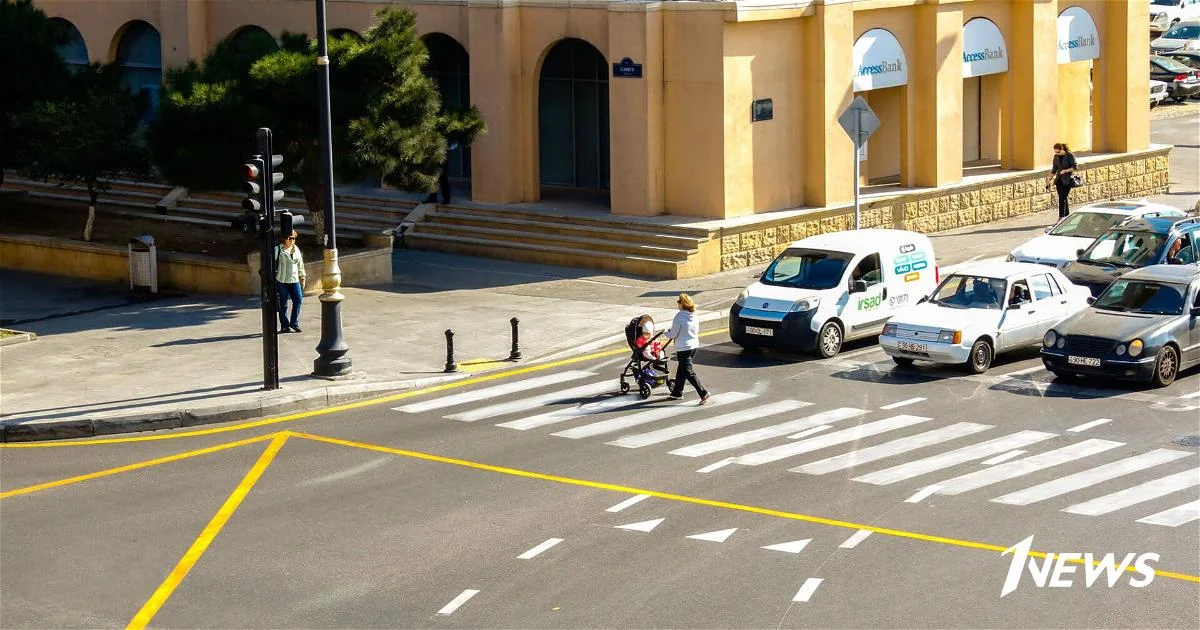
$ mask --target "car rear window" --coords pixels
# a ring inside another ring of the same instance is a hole
[[[1191,72],[1193,69],[1172,59],[1166,58],[1159,58],[1152,60],[1152,63],[1169,72],[1178,72],[1182,73]]]

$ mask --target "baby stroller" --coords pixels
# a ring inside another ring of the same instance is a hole
[[[665,352],[660,359],[648,359],[643,353],[647,347],[653,347],[657,338],[664,333],[656,333],[644,344],[639,344],[639,339],[642,335],[642,331],[648,327],[653,331],[653,319],[648,315],[644,315],[630,321],[625,330],[627,341],[632,353],[631,358],[620,377],[620,389],[623,394],[628,393],[631,387],[626,377],[631,377],[638,387],[639,393],[643,399],[649,398],[653,389],[664,384],[671,390],[674,386],[674,379],[669,378],[669,368]]]

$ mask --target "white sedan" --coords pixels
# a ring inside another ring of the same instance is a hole
[[[975,265],[948,275],[928,298],[899,312],[888,320],[879,339],[880,346],[898,365],[910,365],[917,359],[941,363],[960,364],[975,374],[986,372],[997,353],[1038,344],[1047,330],[1067,318],[1087,308],[1090,294],[1087,288],[1073,284],[1057,269],[1029,263],[999,262]]]
[[[1143,199],[1103,202],[1079,208],[1053,226],[1046,229],[1046,234],[1031,239],[1010,252],[1007,261],[1037,263],[1062,268],[1066,263],[1077,259],[1079,250],[1086,249],[1097,238],[1107,230],[1129,219],[1149,216],[1172,217],[1186,217],[1186,212],[1172,207]]]

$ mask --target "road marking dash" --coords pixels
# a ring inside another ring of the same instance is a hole
[[[905,500],[906,503],[917,503],[935,493],[943,487],[935,484],[927,486]]]
[[[1032,367],[1008,372],[1000,375],[1001,378],[1011,378],[1027,374],[1044,369],[1043,365],[1039,365]]]
[[[1137,520],[1137,522],[1142,523],[1161,525],[1172,527],[1177,527],[1183,524],[1200,519],[1200,500],[1196,500]]]
[[[698,473],[709,473],[724,467],[731,463],[736,458],[732,457],[728,457],[703,467],[695,471]]]
[[[466,589],[436,613],[440,615],[450,615],[456,610],[481,591],[474,589]]]
[[[1027,453],[1023,450],[1017,449],[1004,453],[983,461],[981,464],[989,466],[1000,463]]]
[[[1068,432],[1079,432],[1098,426],[1111,422],[1111,419],[1104,418],[1081,424],[1067,429]]]
[[[610,512],[614,513],[619,512],[649,497],[647,494],[640,494],[634,496],[606,509],[606,512]]]
[[[912,404],[918,403],[927,400],[923,397],[915,397],[908,399],[893,403],[880,407],[881,410],[890,410]]]
[[[1200,391],[1190,393],[1179,396],[1180,399],[1187,399],[1200,397]]]
[[[550,538],[525,552],[517,557],[519,559],[531,559],[560,543],[563,542],[563,539],[557,538]]]
[[[808,602],[810,598],[823,581],[823,578],[808,578],[793,598],[792,602]]]
[[[862,529],[856,532],[845,541],[839,545],[839,548],[843,548],[850,549],[855,547],[873,533],[869,530]]]

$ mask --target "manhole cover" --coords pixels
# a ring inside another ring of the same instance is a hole
[[[1186,446],[1200,447],[1200,435],[1189,435],[1187,436],[1182,436],[1174,440],[1175,443]]]

